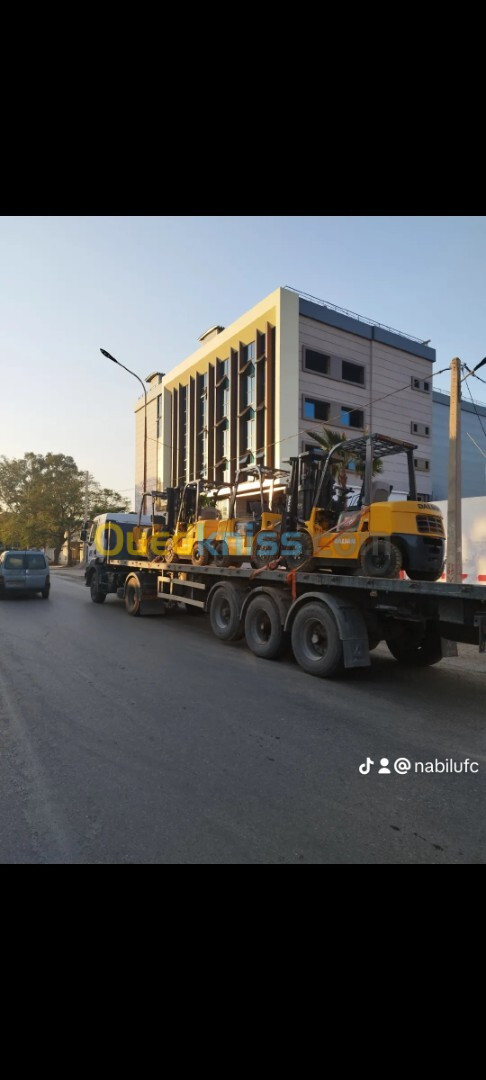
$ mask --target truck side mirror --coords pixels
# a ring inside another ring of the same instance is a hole
[[[86,529],[82,529],[80,533],[80,538],[82,542],[86,542],[88,534],[87,530]]]

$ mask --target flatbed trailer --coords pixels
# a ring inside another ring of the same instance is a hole
[[[321,677],[334,677],[346,669],[370,666],[370,652],[383,640],[398,663],[424,667],[439,662],[443,656],[457,655],[457,641],[477,645],[482,653],[486,647],[486,586],[436,583],[299,571],[204,566],[107,557],[98,557],[86,568],[85,579],[94,603],[102,604],[108,594],[117,594],[130,615],[138,616],[159,611],[162,615],[183,604],[188,612],[208,613],[213,634],[227,643],[244,637],[252,653],[265,659],[277,659],[290,646],[299,665],[308,673]]]

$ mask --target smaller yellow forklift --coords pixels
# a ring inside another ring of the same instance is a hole
[[[218,522],[216,535],[211,546],[215,552],[214,561],[217,566],[241,565],[245,561],[256,567],[264,565],[268,560],[264,538],[260,534],[274,531],[281,523],[285,497],[283,490],[274,492],[275,481],[288,480],[289,472],[273,468],[258,465],[241,467],[237,472],[229,503],[228,518]],[[242,491],[242,485],[252,480],[258,481],[258,497],[250,493]],[[242,497],[247,494],[245,508],[241,509]],[[264,481],[269,481],[268,487],[264,488]],[[236,507],[239,498],[241,508]]]
[[[180,489],[172,487],[162,491],[154,490],[150,492],[143,492],[140,505],[138,523],[133,529],[133,555],[151,560],[157,557],[164,557],[167,539],[173,534],[180,495]],[[146,499],[151,499],[150,525],[142,524]]]
[[[164,560],[167,564],[180,561],[191,561],[194,566],[206,565],[210,559],[210,543],[216,532],[221,515],[220,511],[215,504],[219,496],[214,484],[204,479],[185,483],[180,494],[177,518],[172,534],[166,542]]]
[[[290,459],[291,471],[281,529],[281,552],[289,569],[322,569],[373,577],[397,577],[402,568],[411,580],[434,581],[440,578],[444,566],[445,538],[442,516],[437,505],[417,500],[414,460],[415,445],[380,434],[371,434],[337,444],[327,453],[317,448]],[[393,486],[380,480],[372,484],[373,460],[405,453],[408,465],[409,494],[406,500],[388,501]],[[360,463],[363,473],[361,492],[352,505],[345,506],[348,489],[336,488],[333,475],[336,466],[340,461],[345,465],[351,458]]]

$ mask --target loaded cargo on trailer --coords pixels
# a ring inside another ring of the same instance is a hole
[[[343,669],[370,666],[370,652],[383,640],[396,660],[404,665],[424,667],[439,662],[443,656],[457,655],[456,641],[475,644],[484,652],[486,639],[486,590],[481,585],[475,586],[326,574],[282,570],[255,570],[249,567],[219,567],[120,559],[109,554],[97,556],[86,569],[85,580],[94,603],[102,604],[111,593],[124,600],[126,611],[134,617],[159,611],[162,615],[181,605],[208,614],[213,633],[224,642],[244,638],[254,655],[269,659],[279,658],[290,645],[299,665],[310,674],[326,678],[339,674]]]
[[[223,492],[204,481],[191,481],[179,488],[143,493],[137,525],[110,514],[93,524],[89,539],[98,551],[87,564],[85,579],[94,603],[102,605],[110,593],[124,600],[127,613],[137,616],[157,610],[163,615],[184,604],[186,611],[208,613],[213,633],[224,642],[244,638],[255,656],[276,660],[290,646],[299,665],[310,674],[329,678],[348,668],[370,666],[370,652],[383,640],[398,663],[424,667],[437,663],[445,655],[457,655],[457,642],[477,644],[484,653],[486,638],[486,591],[481,586],[438,584],[444,561],[444,532],[440,508],[417,500],[411,444],[374,434],[332,449],[327,455],[316,449],[291,459],[284,504],[280,494],[273,504],[274,483],[284,475],[260,466],[246,469],[258,481],[259,499],[249,503],[250,519],[236,511],[236,498],[241,477],[238,472],[226,518],[217,507]],[[390,487],[372,488],[371,478],[374,459],[405,452],[409,463],[409,497],[397,503],[389,503]],[[346,486],[333,484],[336,461],[343,449],[361,461],[363,482],[356,507],[345,509]],[[147,494],[153,503],[150,517],[142,518]],[[399,580],[400,566],[415,580]]]

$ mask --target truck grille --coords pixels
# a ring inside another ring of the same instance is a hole
[[[441,517],[428,514],[422,514],[416,516],[417,528],[420,533],[426,533],[444,536],[444,529],[442,519]]]

